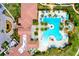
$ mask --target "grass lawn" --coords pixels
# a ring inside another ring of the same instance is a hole
[[[5,6],[9,11],[15,19],[15,20],[18,24],[18,19],[20,16],[21,11],[20,7],[21,7],[19,3],[10,3],[8,4],[4,4]],[[5,14],[9,16],[7,12],[5,10]]]
[[[38,4],[38,10],[50,10],[50,7],[43,5],[39,3]]]

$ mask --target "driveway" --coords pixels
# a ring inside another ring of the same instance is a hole
[[[12,19],[4,14],[3,13],[4,9],[5,10],[3,6],[0,4],[0,48],[1,52],[2,50],[1,46],[4,41],[10,42],[12,40],[10,36],[11,35],[13,34],[13,31],[10,31],[10,33],[6,33],[6,20],[10,21],[12,23],[12,27],[13,27],[13,23]],[[12,28],[12,30],[13,30],[13,29]]]

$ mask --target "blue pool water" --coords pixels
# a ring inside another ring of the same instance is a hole
[[[43,22],[46,22],[51,25],[54,25],[54,29],[52,29],[48,28],[45,32],[44,30],[42,37],[43,35],[42,39],[45,43],[43,44],[48,44],[49,39],[48,38],[53,35],[56,39],[58,41],[62,40],[62,36],[59,31],[60,31],[59,27],[61,19],[62,18],[56,18],[48,17],[44,17]]]

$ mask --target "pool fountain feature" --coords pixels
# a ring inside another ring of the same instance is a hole
[[[50,29],[54,29],[54,25],[52,24],[48,24],[48,26]]]

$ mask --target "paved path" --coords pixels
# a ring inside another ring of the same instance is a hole
[[[79,52],[79,49],[78,49],[75,55],[76,56],[78,56]]]
[[[44,5],[50,6],[48,5],[57,6],[71,6],[71,4],[69,5],[65,5],[59,4],[59,5],[47,4],[49,5],[45,4],[41,4]]]
[[[7,8],[2,4],[1,4],[8,13],[12,18],[14,21],[14,18]]]
[[[51,5],[43,4],[41,5],[45,5],[50,6],[50,7],[52,10],[54,6],[72,6],[72,7],[77,14],[79,14],[79,10],[78,12],[75,8],[75,5],[74,4],[66,5],[60,5],[62,4],[58,5],[53,5],[49,4]]]
[[[79,14],[79,10],[78,12],[75,8],[75,5],[73,4],[71,5],[76,13]]]

